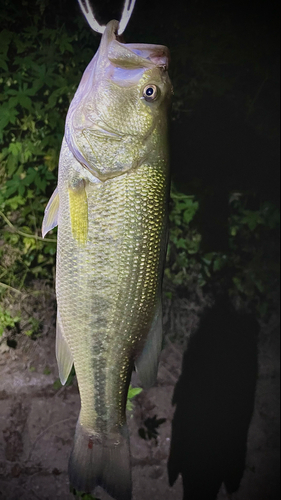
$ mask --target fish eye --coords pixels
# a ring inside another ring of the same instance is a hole
[[[143,90],[143,96],[145,100],[149,102],[153,101],[157,98],[158,94],[158,89],[156,85],[150,84],[151,85],[147,85]]]

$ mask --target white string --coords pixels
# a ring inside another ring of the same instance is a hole
[[[90,5],[89,0],[85,0],[85,7],[81,0],[78,0],[81,9],[88,23],[93,30],[97,32],[102,34],[105,30],[105,26],[100,25],[95,18],[93,11]]]
[[[120,35],[124,32],[132,14],[135,4],[136,0],[125,0],[125,3],[123,9],[121,18],[119,23],[118,34]]]
[[[87,21],[90,26],[94,31],[102,34],[105,30],[105,26],[98,23],[95,17],[91,6],[88,0],[84,0],[85,4],[80,0],[78,0],[81,9]],[[118,34],[120,35],[124,32],[132,14],[135,4],[136,0],[125,0],[121,18],[119,23]]]

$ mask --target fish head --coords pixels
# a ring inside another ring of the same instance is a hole
[[[149,158],[149,162],[167,155],[166,139],[167,123],[167,114],[172,88],[167,70],[169,58],[169,53],[166,47],[159,45],[133,44],[123,44],[117,40],[118,21],[111,21],[107,26],[97,53],[86,69],[74,98],[70,106],[66,121],[65,137],[71,151],[79,162],[101,181],[118,176],[141,165]]]

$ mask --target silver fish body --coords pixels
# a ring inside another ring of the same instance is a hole
[[[58,187],[47,207],[43,227],[43,235],[58,223],[57,271],[56,286],[58,310],[56,350],[61,380],[65,383],[74,361],[81,399],[81,408],[69,465],[70,482],[79,491],[92,491],[100,484],[117,500],[131,500],[131,479],[128,434],[126,423],[126,398],[132,370],[135,365],[144,386],[150,386],[155,380],[162,339],[161,285],[166,245],[167,219],[167,200],[169,184],[167,134],[167,111],[171,89],[167,68],[168,51],[164,46],[121,44],[115,39],[117,21],[111,21],[104,32],[99,50],[84,73],[67,115],[65,135],[60,156]]]

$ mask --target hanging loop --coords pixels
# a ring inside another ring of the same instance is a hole
[[[100,25],[96,19],[91,6],[89,0],[78,0],[81,9],[88,23],[93,30],[98,33],[102,34],[105,30],[106,25]],[[136,0],[125,0],[121,18],[119,24],[118,33],[116,34],[120,35],[124,32],[132,14],[135,4]]]

